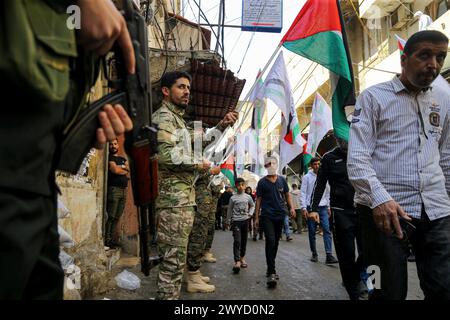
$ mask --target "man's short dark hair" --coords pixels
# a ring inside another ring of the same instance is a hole
[[[321,160],[317,157],[313,157],[310,161],[310,166],[311,166],[316,162],[320,161]]]
[[[292,188],[295,189],[299,186],[296,184],[292,184]]]
[[[446,35],[439,31],[433,30],[424,30],[413,34],[407,41],[404,47],[404,54],[409,55],[413,54],[417,49],[417,44],[425,42],[430,42],[435,44],[447,42],[448,43],[449,41]]]
[[[182,71],[174,71],[170,72],[167,72],[162,76],[161,81],[161,88],[166,87],[170,89],[175,82],[179,79],[181,78],[185,78],[189,80],[189,82],[192,82],[192,78],[190,74],[186,72]]]
[[[242,178],[237,178],[235,182],[235,185],[239,185],[237,184],[244,183],[245,185],[245,180]]]

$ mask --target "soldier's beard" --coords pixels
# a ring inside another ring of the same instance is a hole
[[[176,106],[184,110],[186,109],[188,105],[186,104],[175,104]]]

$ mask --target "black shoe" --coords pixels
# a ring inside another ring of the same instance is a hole
[[[287,240],[288,242],[293,240],[293,238],[289,236],[286,238],[286,242]]]
[[[277,283],[277,279],[276,274],[272,274],[268,277],[267,282],[267,284],[268,288],[272,288],[276,287]]]
[[[317,254],[313,254],[310,260],[310,261],[314,262],[318,262],[318,255]]]
[[[234,274],[238,274],[240,271],[240,267],[234,266],[233,265],[233,269],[232,269]]]
[[[279,280],[279,275],[275,273],[274,272],[276,280]],[[273,275],[267,272],[266,273],[266,277],[271,277],[269,276]]]
[[[414,262],[416,261],[415,257],[416,256],[412,253],[411,252],[407,259],[408,262]]]
[[[328,264],[334,264],[338,263],[338,261],[333,255],[329,254],[330,255],[327,255],[325,263]]]
[[[257,237],[255,235],[253,238],[253,241],[257,241]]]

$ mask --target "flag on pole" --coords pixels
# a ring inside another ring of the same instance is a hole
[[[307,152],[308,143],[305,143],[304,147],[303,145],[303,170],[305,174],[308,173],[308,167],[310,162],[312,158],[312,155],[308,153]]]
[[[332,102],[332,116],[333,120],[334,134],[339,137],[348,140],[349,130],[349,125],[345,113],[345,106],[355,104],[355,100],[353,80],[353,74],[343,21],[338,0],[308,0],[305,4],[289,29],[282,39],[281,44],[287,49],[308,59],[317,63],[330,70],[332,74],[331,79],[336,80],[332,87],[333,91]]]
[[[281,51],[271,69],[265,80],[264,86],[265,88],[265,96],[273,101],[282,112],[282,128],[280,146],[280,169],[284,168],[287,164],[300,154],[302,153],[302,148],[305,142],[302,136],[292,94],[291,86],[289,81],[282,51]]]
[[[264,90],[264,83],[261,77],[261,70],[258,71],[257,81],[256,85],[250,96],[249,101],[253,103],[253,107],[252,122],[251,127],[254,131],[251,133],[256,142],[256,153],[252,153],[254,161],[254,173],[261,177],[263,176],[264,166],[264,160],[263,147],[261,144],[260,136],[263,129],[262,126],[262,122],[265,111]]]
[[[224,162],[220,165],[221,173],[229,180],[231,187],[235,188],[236,174],[235,161],[233,153],[231,153],[228,157],[225,162]]]
[[[400,51],[400,55],[403,55],[404,51],[404,47],[406,43],[407,42],[396,34],[395,35],[395,36],[397,40],[398,47]]]
[[[312,110],[312,114],[310,124],[310,132],[309,130],[306,152],[310,157],[304,157],[304,163],[305,167],[307,167],[311,158],[316,154],[318,145],[329,130],[333,128],[332,119],[332,113],[330,108],[323,97],[317,92],[313,105]]]

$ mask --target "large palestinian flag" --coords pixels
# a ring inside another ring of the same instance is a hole
[[[353,82],[353,75],[351,65],[351,61],[346,40],[345,31],[338,1],[328,0],[308,0],[299,13],[290,28],[281,41],[282,45],[289,50],[321,65],[331,71],[332,87],[333,91],[332,102],[332,113],[334,134],[341,138],[348,140],[349,130],[349,123],[346,118],[344,107],[348,105],[355,105],[355,100]]]

